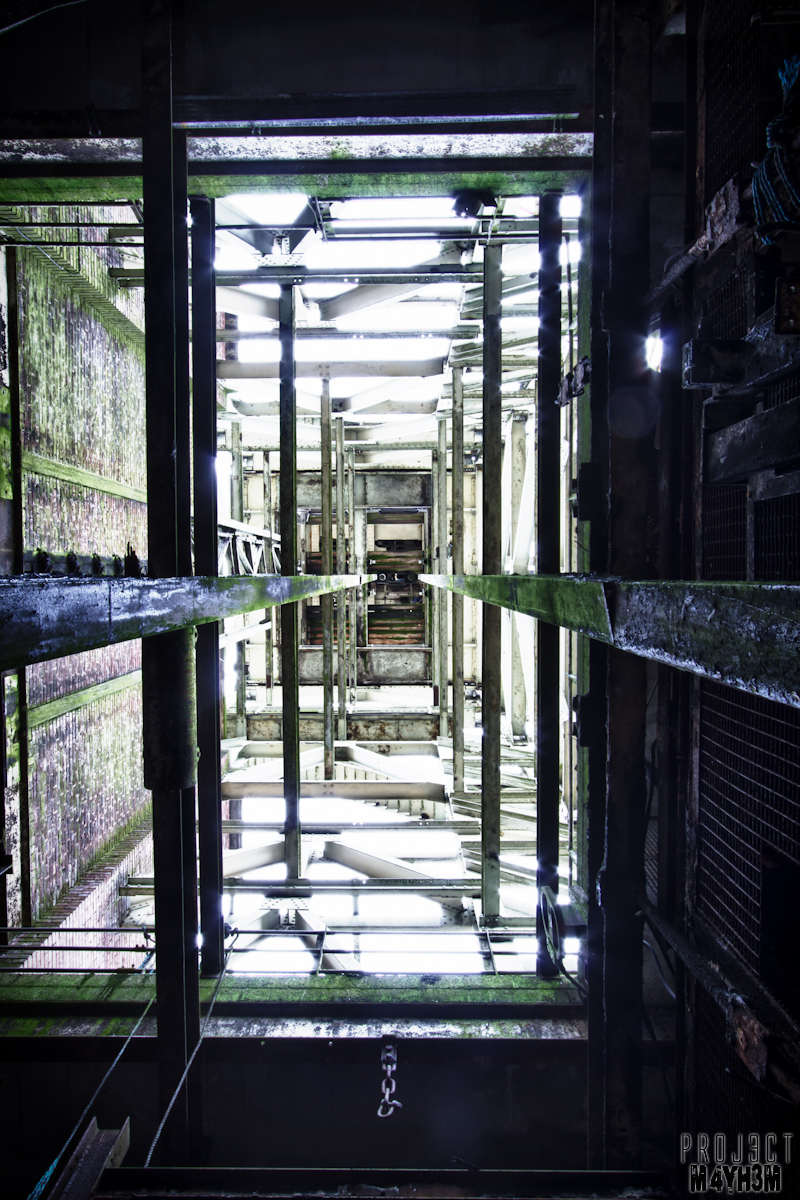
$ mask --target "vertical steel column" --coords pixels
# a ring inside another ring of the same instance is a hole
[[[197,196],[191,198],[192,286],[192,363],[194,503],[194,550],[197,575],[218,575],[216,461],[217,436],[216,419],[216,363],[215,236],[214,200]],[[217,975],[221,971],[224,949],[224,924],[222,912],[222,842],[219,698],[219,624],[211,621],[197,628],[196,665],[197,672],[198,770],[198,832],[200,887],[201,967],[203,975]]]
[[[510,543],[512,560],[523,516],[521,509],[523,504],[524,484],[527,462],[527,421],[524,415],[515,415],[512,419],[510,432],[511,470],[511,493],[512,509]],[[505,714],[510,718],[512,733],[515,737],[524,737],[527,712],[527,699],[518,626],[518,614],[511,612],[511,664],[510,713]]]
[[[430,595],[431,665],[431,677],[433,688],[432,702],[434,707],[438,707],[440,702],[440,657],[441,649],[439,637],[439,617],[441,601],[441,589],[435,587]],[[432,573],[441,573],[439,538],[438,449],[431,453],[431,506],[430,510]]]
[[[452,496],[453,528],[453,575],[458,576],[464,575],[464,485],[463,464],[464,460],[463,441],[463,367],[454,367],[453,372]],[[464,597],[454,592],[452,598],[453,644],[453,766],[454,791],[459,792],[464,790]]]
[[[144,0],[143,11],[142,70],[143,188],[145,211],[146,394],[149,574],[158,577],[177,575],[186,558],[186,443],[188,391],[175,376],[188,369],[188,351],[181,309],[187,302],[181,267],[176,289],[175,210],[186,208],[185,163],[173,163],[171,52],[171,7],[168,0]],[[197,969],[197,877],[195,843],[196,710],[193,631],[186,630],[144,639],[142,646],[144,772],[145,786],[152,791],[156,921],[159,941],[157,982],[160,1101],[164,1112],[199,1036],[199,999]],[[184,1089],[175,1106],[161,1154],[176,1164],[187,1160],[189,1153],[189,1088]]]
[[[438,539],[440,550],[440,560],[439,569],[442,574],[447,574],[447,431],[445,419],[439,419],[438,424],[438,469],[437,473],[439,530]],[[439,661],[439,734],[446,738],[448,730],[448,678],[449,656],[447,652],[448,644],[448,591],[437,589],[441,591],[439,615],[438,639],[440,648]]]
[[[295,329],[295,295],[292,285],[282,285],[279,303],[280,377],[280,505],[281,573],[285,576],[294,576],[297,572],[296,395],[294,343]],[[300,773],[298,626],[298,605],[296,601],[283,604],[280,609],[283,732],[284,792],[286,809],[284,833],[285,841],[285,857],[288,878],[299,878],[301,862],[299,811]]]
[[[547,192],[539,198],[539,336],[537,437],[537,572],[556,575],[560,570],[560,411],[557,402],[561,373],[561,278],[560,252],[562,231],[559,193]],[[536,628],[537,650],[536,760],[537,764],[537,885],[558,892],[559,830],[559,627],[539,621]],[[538,970],[546,975],[558,970],[549,961],[540,928]]]
[[[346,740],[347,669],[346,646],[346,623],[347,601],[345,592],[339,592],[336,599],[337,621],[337,681],[338,703],[338,740]],[[338,574],[344,574],[346,570],[345,543],[345,466],[344,443],[344,420],[340,417],[336,423],[336,492],[337,558],[336,569]]]
[[[653,575],[654,550],[647,529],[655,529],[657,464],[653,446],[658,404],[649,388],[644,353],[648,314],[638,302],[649,286],[650,128],[652,13],[634,0],[598,0],[596,13],[595,120],[600,150],[592,175],[598,222],[593,222],[593,357],[602,367],[592,382],[593,420],[606,421],[609,508],[605,564],[601,567],[599,547],[591,568],[630,578]],[[602,968],[590,980],[590,1031],[590,1060],[602,1053],[602,1085],[590,1094],[590,1105],[602,1115],[590,1113],[590,1128],[602,1124],[602,1167],[636,1166],[640,1155],[642,1082],[642,925],[636,896],[644,887],[645,732],[646,678],[644,661],[611,648],[606,683],[608,714],[604,812],[590,817],[590,837],[603,836],[597,887],[600,903],[599,921],[590,914],[591,954],[602,950]],[[589,802],[597,810],[600,793]],[[591,1051],[599,1039],[602,1050]]]
[[[265,573],[272,574],[275,569],[275,561],[273,549],[272,477],[271,479],[270,451],[264,451],[263,489],[264,493],[264,528],[269,536],[265,551]],[[266,611],[265,638],[265,670],[266,704],[271,708],[273,701],[273,649],[275,624],[278,619],[274,609]]]
[[[502,274],[502,247],[487,246],[484,253],[483,368],[483,509],[482,574],[488,575],[502,574],[502,508],[497,502],[496,490],[491,481],[500,481],[502,469],[502,351],[501,328]],[[482,604],[482,907],[484,919],[490,923],[500,916],[500,752],[502,684],[501,671],[501,636],[502,610],[495,605]]]
[[[333,574],[331,447],[331,408],[329,379],[323,379],[321,398],[321,464],[322,470],[321,539],[322,575],[329,576]],[[333,663],[333,596],[328,592],[321,597],[323,636],[323,668],[324,690],[323,706],[324,754],[324,777],[331,781],[334,777]]]
[[[348,569],[351,574],[356,573],[356,530],[355,507],[355,449],[347,449],[348,505],[348,526],[349,540]],[[349,590],[349,638],[350,660],[351,702],[356,704],[358,681],[357,629],[357,588]]]

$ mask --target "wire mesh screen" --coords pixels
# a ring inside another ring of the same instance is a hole
[[[755,579],[762,581],[780,580],[787,581],[800,579],[800,495],[794,494],[758,502],[754,505],[755,527]]]
[[[710,327],[710,335],[716,338],[742,339],[748,331],[747,294],[747,279],[745,273],[741,271],[733,275],[717,288],[706,300],[703,308],[704,320]]]
[[[709,485],[704,489],[703,510],[703,578],[707,580],[745,580],[747,575],[747,484]]]
[[[779,406],[792,400],[800,398],[800,373],[775,381],[768,385],[759,396],[765,409]]]
[[[746,172],[751,161],[760,158],[764,133],[759,117],[760,43],[760,22],[750,20],[761,9],[756,0],[711,0],[706,6],[706,53],[705,76],[707,83],[705,155],[705,203],[709,201],[736,172]]]
[[[694,1132],[725,1133],[730,1154],[735,1154],[738,1135],[743,1135],[746,1153],[748,1133],[795,1132],[796,1137],[800,1126],[800,1112],[794,1107],[775,1098],[752,1078],[733,1048],[726,1041],[725,1019],[723,1013],[699,985],[695,988],[694,1023],[694,1061],[695,1093]]]
[[[761,898],[762,854],[767,846],[800,863],[800,711],[720,684],[703,681],[700,702],[700,747],[698,787],[698,851],[696,910],[747,966],[758,974],[761,946]]]

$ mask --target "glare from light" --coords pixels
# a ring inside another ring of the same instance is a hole
[[[215,463],[218,492],[224,489],[230,487],[232,464],[232,455],[230,451],[225,450],[221,450],[216,453]]]
[[[566,195],[561,197],[560,206],[560,215],[563,217],[580,217],[582,209],[582,202],[580,197],[576,195]]]
[[[337,319],[337,324],[340,330],[355,329],[372,332],[390,331],[395,332],[424,329],[439,331],[451,329],[458,320],[458,308],[454,303],[420,301],[413,303],[391,303],[376,305],[348,314]]]
[[[367,220],[376,218],[397,220],[431,218],[453,218],[453,197],[418,197],[416,198],[368,198],[333,202],[330,207],[330,211],[332,219]]]
[[[409,240],[348,242],[324,241],[320,238],[309,243],[305,255],[305,265],[310,269],[333,269],[352,270],[354,274],[361,270],[380,268],[401,268],[413,266],[432,260],[432,242],[425,240]]]
[[[253,269],[257,264],[260,256],[251,248],[247,247],[245,243],[236,238],[236,243],[219,242],[215,257],[215,269],[222,272]]]
[[[652,335],[647,338],[645,346],[646,361],[648,368],[654,371],[661,371],[663,352],[663,341],[659,335]]]
[[[580,951],[580,939],[576,938],[565,938],[563,944],[563,953],[569,955],[577,955]]]
[[[582,254],[582,249],[579,241],[571,239],[569,243],[563,242],[560,248],[560,262],[563,267],[568,263],[574,264],[580,261]]]
[[[230,203],[256,224],[280,226],[288,226],[294,223],[302,213],[308,202],[307,195],[296,193],[273,193],[269,194],[238,194],[227,197]]]

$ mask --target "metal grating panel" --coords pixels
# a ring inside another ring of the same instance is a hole
[[[759,118],[760,22],[751,18],[760,16],[760,4],[755,0],[711,0],[706,4],[705,75],[707,83],[705,153],[705,203],[709,202],[731,177],[738,172],[746,173],[751,161],[760,159],[765,135]]]
[[[800,579],[800,495],[794,494],[759,502],[754,505],[755,525],[755,579],[762,581],[778,580],[787,581]]]
[[[800,372],[779,380],[767,386],[761,394],[760,398],[765,409],[779,406],[800,397]]]
[[[707,580],[744,580],[747,576],[747,486],[743,484],[727,485],[709,485],[704,489],[703,512],[703,578]]]
[[[735,339],[744,337],[748,331],[747,304],[747,279],[745,273],[740,271],[729,278],[716,289],[704,303],[703,312],[704,321],[710,326],[710,336],[717,338]]]
[[[795,861],[800,861],[800,711],[723,685],[704,681],[701,685],[698,808],[697,911],[749,968],[758,973],[760,957],[761,860],[762,844],[768,844]]]

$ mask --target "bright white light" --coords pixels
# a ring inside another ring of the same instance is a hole
[[[232,466],[232,455],[230,451],[224,450],[219,450],[216,455],[215,462],[218,492],[230,487],[231,472]]]
[[[238,345],[238,355],[239,361],[252,363],[259,362],[278,362],[280,358],[280,344],[276,338],[262,340],[258,339],[240,341]]]
[[[449,197],[420,197],[416,198],[370,198],[332,202],[330,210],[333,219],[364,220],[379,218],[385,220],[391,219],[396,220],[433,218],[444,217],[453,219],[453,199]]]
[[[647,337],[645,349],[647,366],[654,371],[660,371],[662,362],[663,352],[663,342],[660,336],[656,335]]]
[[[298,340],[296,344],[296,358],[298,362],[338,361],[379,362],[387,360],[403,361],[444,357],[450,344],[445,338],[363,340],[355,337],[347,340],[330,340],[324,339]]]
[[[580,216],[582,209],[582,202],[580,197],[576,195],[567,195],[562,197],[560,204],[560,215],[563,217],[576,217]]]
[[[576,240],[572,240],[567,244],[565,241],[560,248],[560,262],[563,267],[567,262],[574,264],[580,261],[582,252],[581,244]]]
[[[343,241],[324,241],[319,237],[308,243],[305,255],[305,265],[311,269],[339,268],[357,273],[359,269],[389,268],[394,267],[401,268],[418,265],[432,259],[432,246],[429,240],[403,240],[385,241],[367,240],[363,242]]]
[[[563,944],[563,953],[569,955],[577,955],[580,951],[580,939],[576,938],[565,938]]]
[[[293,193],[274,193],[270,194],[244,194],[232,195],[226,199],[255,224],[282,226],[291,225],[300,216],[308,201],[305,195]]]
[[[260,257],[257,252],[239,239],[231,243],[219,241],[215,257],[215,269],[222,272],[252,269],[257,264]]]
[[[539,200],[538,196],[521,196],[507,199],[503,211],[503,216],[522,218],[536,216],[539,210]]]
[[[454,303],[421,301],[412,303],[389,303],[371,306],[337,318],[337,324],[340,330],[355,329],[373,332],[387,331],[400,332],[407,330],[447,330],[452,328],[458,317],[458,308]]]

